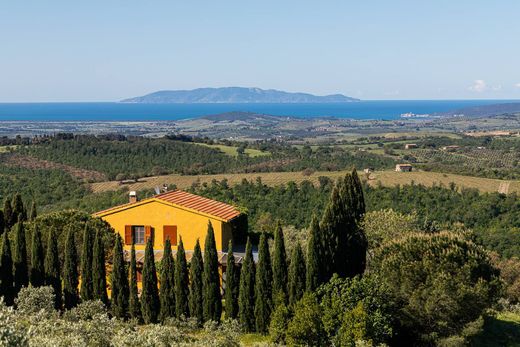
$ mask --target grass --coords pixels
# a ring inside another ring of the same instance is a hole
[[[238,147],[223,145],[213,145],[202,143],[193,143],[195,144],[217,149],[226,154],[227,155],[236,157],[238,156],[238,152],[237,151]],[[272,154],[269,152],[265,152],[260,150],[248,148],[246,148],[244,152],[251,157],[268,156]]]
[[[13,150],[18,146],[16,145],[12,145],[10,146],[0,146],[0,153],[4,153],[9,151],[9,149]]]
[[[132,190],[152,189],[157,186],[175,184],[180,189],[185,189],[189,187],[198,180],[201,183],[209,183],[213,180],[219,181],[225,179],[232,185],[240,183],[244,179],[251,180],[255,180],[260,177],[263,183],[272,186],[278,185],[293,181],[298,183],[307,180],[313,183],[319,183],[319,176],[325,176],[335,180],[340,177],[343,177],[347,171],[324,171],[322,172],[315,172],[307,176],[300,172],[284,172],[250,173],[206,175],[183,176],[177,174],[144,178],[139,182],[125,186]],[[448,186],[453,181],[458,187],[475,188],[483,192],[494,192],[499,191],[502,183],[508,183],[508,193],[516,192],[520,192],[520,181],[505,181],[501,180],[441,173],[433,172],[423,172],[419,171],[413,172],[377,171],[370,175],[369,184],[376,185],[380,183],[385,186],[403,185],[412,183],[430,186],[434,184]],[[111,181],[90,184],[93,192],[102,192],[112,190],[117,190],[122,188],[118,181]],[[361,179],[366,179],[365,173],[360,172]]]
[[[259,334],[249,333],[250,334],[245,334],[241,335],[240,340],[241,345],[244,346],[252,346],[267,344],[271,341],[270,340],[269,336]]]
[[[483,332],[475,337],[472,341],[471,346],[481,347],[497,347],[501,346],[510,347],[520,347],[520,314],[511,312],[502,312],[493,317],[488,317],[485,322]]]

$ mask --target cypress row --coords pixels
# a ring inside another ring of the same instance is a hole
[[[186,258],[182,238],[180,238],[176,256],[175,269],[175,293],[176,315],[178,318],[185,317],[187,318],[189,315],[189,275],[188,271]]]
[[[161,262],[160,285],[160,318],[163,322],[170,317],[175,317],[175,298],[174,275],[175,269],[170,240],[166,240],[164,248],[163,258]]]
[[[18,193],[14,195],[12,203],[13,218],[18,218],[18,220],[25,221],[27,220],[27,216],[26,211],[24,207],[21,195]],[[13,220],[14,224],[15,220]]]
[[[101,301],[108,306],[108,299],[106,287],[106,276],[105,257],[103,241],[100,229],[96,233],[94,242],[93,255],[92,265],[93,281],[93,298]]]
[[[148,324],[153,323],[157,323],[160,310],[160,304],[157,283],[157,277],[155,265],[153,247],[151,238],[148,238],[145,250],[145,257],[143,267],[142,283],[141,304],[142,315],[145,323]]]
[[[284,304],[286,304],[287,296],[287,291],[288,275],[287,270],[287,259],[282,228],[280,222],[278,222],[275,232],[274,239],[273,271],[273,300],[275,299],[282,298]],[[277,305],[278,303],[274,303]]]
[[[246,252],[241,271],[240,278],[239,303],[239,321],[246,332],[253,332],[255,329],[255,317],[254,313],[255,301],[255,266],[252,251],[252,245],[250,240],[248,237],[246,245]]]
[[[51,229],[48,236],[46,256],[45,257],[45,283],[53,288],[55,296],[55,309],[60,310],[62,306],[62,286],[60,274],[60,265],[58,251],[57,239],[55,236],[55,232]]]
[[[31,254],[30,284],[34,287],[44,286],[45,281],[44,251],[41,238],[41,234],[38,228],[35,228],[32,235]]]
[[[197,319],[198,324],[201,324],[203,320],[203,282],[202,278],[203,270],[203,263],[202,254],[200,246],[199,240],[197,239],[192,259],[190,265],[190,290],[189,297],[190,315]]]
[[[136,259],[135,246],[136,245],[132,244],[131,251],[131,258],[129,271],[130,273],[129,293],[130,291],[129,304],[129,311],[130,317],[139,321],[143,320],[142,319],[140,301],[139,302],[137,283],[137,270]]]
[[[227,258],[226,275],[225,298],[225,306],[226,318],[231,319],[236,319],[238,314],[238,277],[239,273],[237,271],[233,249],[232,241],[230,240],[229,242]]]
[[[204,264],[203,282],[204,294],[203,314],[206,321],[214,321],[219,322],[221,317],[222,310],[222,306],[220,290],[220,278],[218,268],[218,258],[213,228],[211,222],[208,222],[208,226],[207,235],[205,241]]]
[[[4,201],[3,209],[4,221],[4,227],[6,231],[9,231],[15,223],[14,219],[18,217],[13,217],[14,213],[13,215],[12,206],[10,201],[7,197]]]
[[[298,242],[296,246],[292,251],[291,258],[289,273],[289,303],[292,307],[298,301],[302,298],[306,288],[306,267],[302,249],[300,244]]]
[[[34,221],[36,219],[37,215],[37,209],[36,204],[34,200],[32,200],[30,213],[29,215],[29,219],[30,221]]]
[[[268,330],[272,311],[272,285],[273,277],[268,243],[266,233],[262,233],[260,238],[258,263],[256,277],[255,296],[256,294],[255,308],[256,328],[257,332],[265,334]]]
[[[4,233],[5,227],[4,214],[2,210],[0,210],[0,235]]]
[[[111,304],[112,314],[119,319],[126,319],[128,312],[129,291],[129,287],[127,273],[125,267],[124,257],[121,236],[116,235],[113,258],[113,267],[111,277],[112,290],[111,295]]]
[[[9,306],[13,304],[15,295],[13,284],[14,283],[13,274],[13,264],[10,243],[7,231],[2,236],[2,247],[0,257],[0,296],[3,296],[5,304]]]
[[[14,277],[15,293],[18,293],[21,288],[28,285],[29,281],[28,266],[27,261],[28,257],[27,256],[26,239],[24,227],[23,222],[19,221],[15,227],[15,235],[14,240],[15,244],[14,253]]]
[[[64,295],[64,305],[66,309],[70,309],[74,307],[78,304],[79,300],[78,289],[78,283],[79,281],[78,274],[77,253],[75,244],[73,231],[70,228],[67,233],[65,247],[64,271],[63,275]]]
[[[83,241],[81,259],[81,280],[80,295],[83,301],[91,300],[94,298],[93,291],[93,270],[92,266],[93,256],[93,238],[90,231],[86,224],[83,233]]]
[[[321,249],[320,235],[321,235],[318,221],[315,215],[314,215],[311,221],[309,232],[309,236],[307,248],[307,258],[306,281],[306,289],[311,292],[317,289],[322,282],[321,280],[322,276],[320,273],[321,269],[321,258],[322,254]]]

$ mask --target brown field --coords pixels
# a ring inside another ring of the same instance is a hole
[[[335,179],[344,175],[347,171],[338,171],[336,172],[316,172],[306,176],[301,172],[282,172],[260,173],[234,174],[202,175],[192,176],[170,175],[144,178],[136,183],[125,185],[121,185],[118,181],[114,181],[95,183],[90,184],[93,192],[101,192],[111,190],[117,190],[126,187],[131,190],[153,189],[158,186],[174,184],[180,189],[185,189],[198,180],[202,183],[214,180],[219,180],[227,179],[230,186],[239,183],[244,179],[253,180],[260,176],[264,184],[271,185],[279,185],[290,181],[299,182],[307,180],[317,184],[319,176],[324,176]],[[390,171],[379,171],[371,174],[369,182],[372,186],[380,183],[385,186],[403,185],[412,183],[429,186],[441,184],[447,186],[453,181],[458,187],[476,188],[483,192],[494,192],[498,191],[505,193],[520,192],[520,181],[509,181],[431,172],[411,172],[405,173]],[[360,171],[361,178],[366,180],[366,175]]]

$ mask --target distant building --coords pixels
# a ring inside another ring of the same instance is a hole
[[[405,144],[405,149],[409,149],[418,148],[418,145],[413,143],[409,143],[411,144]]]
[[[442,150],[448,151],[452,151],[456,150],[460,148],[460,146],[454,145],[449,145],[451,146],[446,146],[442,147]]]
[[[369,174],[373,172],[374,170],[374,168],[365,168],[364,171],[364,173]]]
[[[395,168],[395,171],[398,172],[411,172],[412,170],[412,165],[410,164],[397,164]]]

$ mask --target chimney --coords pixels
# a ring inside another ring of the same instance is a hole
[[[137,202],[137,196],[136,191],[130,191],[129,194],[129,203],[133,203]]]
[[[168,186],[165,184],[163,184],[162,190],[164,193],[168,191]]]

